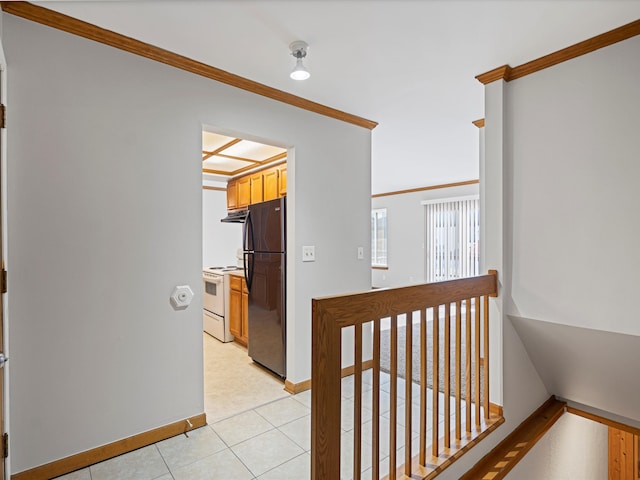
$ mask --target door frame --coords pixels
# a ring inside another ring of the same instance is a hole
[[[7,188],[8,184],[7,175],[7,133],[6,128],[0,128],[0,135],[0,262],[6,270],[8,268],[6,263],[7,255]],[[0,436],[10,431],[9,410],[10,401],[9,390],[9,382],[10,370],[7,362],[5,363],[0,378],[0,393],[1,397],[0,420]],[[7,358],[9,357],[8,334],[9,330],[8,300],[6,294],[0,294],[0,340],[0,348]],[[7,93],[7,65],[2,42],[0,37],[0,103],[6,105]],[[0,471],[3,480],[9,480],[11,472],[10,455],[5,459],[0,458]]]

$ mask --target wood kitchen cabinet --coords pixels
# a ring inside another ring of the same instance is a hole
[[[263,190],[264,186],[263,177],[263,173],[259,172],[250,176],[251,192],[251,204],[262,202],[264,199],[264,195]]]
[[[247,177],[239,177],[236,182],[237,186],[236,188],[237,192],[236,194],[237,196],[236,208],[242,208],[248,206],[251,202],[251,179],[248,175]]]
[[[287,192],[287,164],[285,163],[277,167],[278,169],[278,196],[281,197],[285,196]]]
[[[227,210],[235,210],[244,208],[251,204],[257,203],[282,197],[286,195],[287,191],[287,164],[283,163],[254,173],[235,178],[229,181],[227,185]]]
[[[227,210],[233,210],[238,208],[237,203],[237,184],[236,180],[230,180],[227,184]]]
[[[244,278],[236,275],[230,275],[230,295],[229,320],[230,332],[234,337],[236,342],[241,344],[246,347],[248,343],[248,292],[246,286],[246,282]]]
[[[264,172],[263,177],[263,200],[265,201],[274,199],[279,198],[279,170],[275,167]]]

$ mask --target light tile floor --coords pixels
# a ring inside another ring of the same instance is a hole
[[[180,435],[61,477],[58,480],[211,480],[217,479],[252,480],[302,480],[310,478],[311,412],[311,391],[306,391],[296,395],[290,395],[283,391],[282,383],[247,360],[246,351],[233,344],[212,343],[205,337],[205,371],[218,372],[226,355],[244,363],[244,368],[234,372],[236,376],[245,373],[251,381],[240,382],[236,389],[225,386],[223,395],[218,395],[214,388],[205,387],[208,425],[192,431],[187,435]],[[362,459],[363,480],[371,477],[371,448],[366,438],[371,438],[371,391],[370,372],[366,372],[363,378],[363,436]],[[381,420],[380,424],[381,472],[389,472],[388,440],[390,403],[388,374],[381,374]],[[342,388],[342,445],[353,445],[353,377],[345,377]],[[400,397],[398,405],[398,466],[404,462],[404,434],[401,426],[404,422],[404,400]],[[353,454],[350,448],[344,448],[341,460],[341,479],[352,478]],[[413,433],[412,450],[415,455],[418,446],[417,431],[417,417],[414,413],[412,424]],[[224,383],[232,380],[234,375],[228,375],[228,367],[220,375]],[[253,402],[241,403],[235,395],[253,398]],[[404,380],[398,379],[398,391],[404,390]],[[217,408],[223,399],[232,404]]]

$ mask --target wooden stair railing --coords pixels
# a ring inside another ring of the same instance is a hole
[[[311,480],[335,480],[346,477],[360,480],[362,470],[369,468],[369,460],[365,464],[364,448],[370,448],[370,479],[429,479],[436,475],[504,421],[500,415],[492,415],[489,400],[489,298],[498,294],[497,272],[490,270],[489,275],[393,289],[382,289],[356,294],[313,299],[312,366]],[[345,328],[352,328],[354,333],[354,352],[353,445],[341,445],[341,401],[342,333]],[[381,390],[383,383],[381,369],[381,328],[383,323],[389,323],[389,419],[381,418]],[[363,352],[372,347],[372,377],[363,383]],[[419,337],[416,341],[420,365],[413,365],[413,323],[419,323]],[[341,452],[353,454],[352,472],[341,472]],[[419,419],[417,454],[414,458],[413,408],[417,408]],[[365,384],[371,397],[370,414],[363,417],[363,388]],[[389,423],[388,439],[380,439],[381,421]],[[371,345],[362,345],[364,329],[372,331]],[[399,353],[404,348],[405,360],[403,372],[399,371]],[[398,344],[399,328],[404,328],[406,340],[402,346]],[[363,439],[363,424],[370,426],[371,436]],[[416,384],[412,381],[414,369],[418,369],[420,381]],[[404,397],[404,418],[397,417]],[[404,445],[404,458],[397,458],[397,450]],[[388,468],[381,472],[381,460],[388,460]],[[431,358],[431,372],[427,371],[427,355]],[[433,385],[426,384],[430,372]],[[382,452],[387,444],[388,458]],[[404,422],[404,431],[397,429]],[[455,336],[451,346],[452,328]],[[430,416],[428,410],[429,398],[431,402]],[[442,361],[444,374],[440,374]]]

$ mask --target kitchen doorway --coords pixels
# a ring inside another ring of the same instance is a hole
[[[220,282],[213,292],[214,285],[203,278],[203,319],[204,403],[208,423],[213,423],[272,401],[288,397],[282,380],[252,360],[249,354],[252,348],[249,344],[249,293],[245,276],[243,246],[243,220],[249,206],[286,195],[286,148],[275,146],[263,140],[203,126],[202,137],[202,155],[203,187],[202,191],[203,275],[217,274]],[[224,306],[214,312],[208,312],[206,299],[215,293],[221,299]],[[285,297],[283,291],[282,320],[284,326]],[[286,351],[286,332],[282,335],[283,351]],[[283,275],[287,268],[283,265]]]

